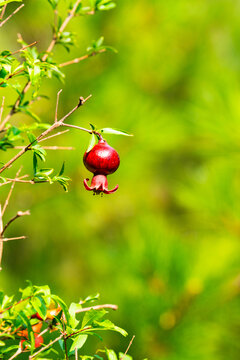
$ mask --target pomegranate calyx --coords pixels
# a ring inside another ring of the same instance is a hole
[[[93,193],[95,194],[99,194],[101,193],[110,194],[114,192],[118,189],[118,185],[116,185],[114,189],[110,190],[108,188],[107,176],[99,174],[98,175],[94,175],[91,182],[91,183],[90,187],[87,182],[90,179],[84,179],[84,185],[86,189],[86,190],[95,192]]]

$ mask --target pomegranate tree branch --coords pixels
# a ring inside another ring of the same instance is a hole
[[[26,152],[31,149],[32,144],[41,140],[42,139],[55,129],[62,125],[63,122],[71,115],[91,97],[91,95],[90,95],[85,99],[82,97],[79,98],[79,101],[77,105],[68,113],[61,119],[56,122],[55,122],[46,130],[38,136],[34,142],[30,143],[22,149],[10,160],[4,165],[0,168],[0,173],[1,173],[8,168],[18,159]]]
[[[3,6],[0,16],[0,21],[1,21],[4,15],[7,5],[7,4]]]
[[[132,344],[135,337],[135,335],[134,335],[131,340],[124,354],[120,359],[121,360],[123,360],[126,356]]]
[[[46,150],[73,150],[76,148],[72,147],[58,146],[43,146],[42,148]],[[23,146],[15,146],[12,148],[17,149],[21,149],[25,147]]]
[[[25,85],[21,93],[17,99],[10,112],[9,113],[0,125],[0,131],[2,131],[3,130],[5,125],[15,113],[16,111],[16,109],[19,105],[22,98],[26,93],[29,89],[31,85],[31,83],[29,80]]]
[[[16,54],[22,51],[24,51],[24,50],[37,44],[37,41],[34,41],[34,42],[21,48],[21,49],[15,51],[10,54],[11,56]],[[3,57],[7,57],[10,55],[6,55]]]
[[[20,5],[17,9],[14,10],[12,14],[11,14],[4,20],[0,23],[0,28],[9,20],[18,12],[24,7],[24,4]]]
[[[34,296],[32,295],[29,296],[23,299],[21,299],[17,302],[2,310],[0,310],[0,314],[1,314],[9,310],[15,306],[19,304],[32,298]]]
[[[1,123],[4,106],[5,98],[4,96],[2,99],[2,104],[0,110],[0,123]]]
[[[29,357],[29,360],[32,360],[33,359],[42,352],[46,350],[50,347],[55,343],[62,339],[64,335],[62,333],[61,335],[52,341],[50,341],[50,343],[43,347],[35,353]]]
[[[1,204],[0,205],[0,271],[2,270],[1,263],[2,259],[3,247],[3,242],[2,238],[3,226],[2,211]]]
[[[25,174],[27,175],[20,176],[22,177],[12,179],[10,178],[4,178],[7,180],[2,183],[0,183],[0,187],[8,184],[14,182],[23,182],[27,181],[27,182],[30,180],[21,180],[23,179],[29,176],[30,175]],[[4,179],[2,178],[0,178],[0,179]]]
[[[58,38],[64,30],[70,21],[75,15],[75,13],[79,4],[81,3],[81,0],[77,0],[72,9],[67,16],[61,26],[57,34],[54,34],[53,38],[50,44],[49,45],[47,50],[43,57],[42,56],[42,61],[46,61],[46,60],[53,49],[56,43]]]
[[[46,61],[50,52],[52,51],[57,41],[57,37],[62,33],[69,22],[74,16],[78,6],[81,2],[81,0],[77,0],[75,4],[62,24],[57,34],[54,35],[52,40],[46,52],[42,57],[42,61]],[[15,103],[9,113],[4,120],[2,124],[0,124],[0,132],[4,129],[5,125],[16,112],[16,109],[19,105],[21,100],[24,96],[31,86],[31,81],[28,80],[23,89],[21,93],[18,97]],[[20,34],[17,35],[20,39],[22,38]],[[0,172],[1,174],[1,169]]]
[[[5,238],[2,239],[2,241],[7,242],[7,241],[18,240],[25,239],[28,237],[24,236],[19,236],[19,237]]]
[[[60,124],[63,126],[64,126],[77,129],[80,130],[90,133],[93,133],[93,131],[85,128],[74,125],[69,124],[65,123]]]
[[[21,69],[20,69],[17,71],[7,76],[4,80],[5,81],[0,82],[0,86],[5,83],[7,83],[5,82],[17,75],[25,71],[25,69],[23,68]]]
[[[118,308],[118,306],[113,304],[102,304],[104,305],[99,305],[83,308],[76,311],[76,313],[86,312],[92,310],[92,309],[94,310],[98,310],[106,308],[108,309],[117,310]]]
[[[56,136],[57,136],[61,135],[67,132],[69,132],[68,128],[67,130],[61,131],[59,132],[44,138],[44,139],[39,140],[39,142],[41,142],[47,140]]]
[[[66,334],[65,324],[63,321],[63,330],[64,334],[63,338],[64,342],[65,354],[66,360],[69,360],[68,356],[67,343],[67,338],[65,334]]]
[[[1,233],[1,237],[2,236],[11,223],[17,219],[18,218],[26,215],[30,215],[30,211],[28,210],[29,211],[21,212],[23,211],[18,211],[16,215],[8,221],[8,222],[4,227]]]
[[[9,358],[9,360],[13,360],[14,359],[24,351],[22,349],[20,345],[19,347],[15,353]]]
[[[5,201],[2,211],[2,216],[3,216],[5,211],[7,207],[11,196],[15,185],[15,182],[13,182],[11,186],[10,190]],[[22,167],[19,167],[21,168],[17,171],[16,176],[17,179],[21,171]]]
[[[59,97],[62,91],[62,88],[57,94],[56,108],[55,113],[55,124],[57,122],[58,112]]]
[[[81,57],[77,58],[74,59],[67,62],[63,63],[60,64],[59,67],[63,67],[74,64],[78,63],[84,60],[89,58],[90,57],[95,56],[100,53],[106,52],[106,49],[101,49],[101,50],[88,54],[85,55]]]

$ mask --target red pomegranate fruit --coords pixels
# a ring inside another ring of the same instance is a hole
[[[85,152],[83,159],[84,164],[87,169],[94,174],[90,187],[87,183],[88,179],[84,179],[84,185],[86,190],[95,192],[93,194],[98,194],[102,193],[109,194],[114,192],[118,189],[118,185],[113,189],[109,191],[108,186],[107,175],[114,173],[118,168],[120,163],[120,159],[118,154],[116,150],[109,146],[105,140],[101,139],[99,141],[89,152]]]

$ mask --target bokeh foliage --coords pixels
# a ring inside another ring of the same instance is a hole
[[[231,0],[208,1],[168,0],[135,1],[120,0],[116,8],[110,12],[76,20],[70,27],[78,34],[78,47],[67,55],[69,60],[84,53],[92,40],[104,35],[106,43],[118,48],[119,54],[106,53],[67,68],[64,86],[56,82],[44,82],[44,89],[51,101],[43,100],[34,109],[44,122],[53,121],[56,93],[63,86],[59,112],[65,114],[79,95],[93,94],[93,99],[72,118],[72,123],[85,126],[92,123],[99,127],[112,127],[125,129],[135,135],[133,139],[109,136],[105,138],[120,152],[121,165],[118,171],[109,178],[111,184],[119,183],[119,191],[110,197],[93,197],[83,189],[82,179],[88,175],[82,164],[82,155],[88,143],[88,135],[73,131],[64,137],[57,139],[58,144],[75,146],[77,151],[48,153],[48,165],[61,166],[62,160],[66,160],[66,170],[72,179],[68,195],[56,186],[19,185],[10,209],[14,215],[16,209],[31,209],[32,216],[16,223],[8,235],[26,234],[30,239],[7,244],[4,250],[4,270],[0,275],[1,287],[10,292],[16,291],[27,278],[38,284],[47,283],[67,300],[86,296],[92,292],[100,291],[103,301],[119,304],[119,309],[113,320],[136,336],[130,352],[136,358],[176,360],[237,360],[240,352],[239,339],[240,326],[239,301],[240,280],[239,205],[240,194],[239,145],[240,136],[239,31],[240,6],[238,2]],[[44,0],[28,0],[24,9],[2,29],[1,48],[16,50],[16,33],[20,31],[27,42],[38,40],[40,49],[44,49],[49,42],[51,30],[48,26],[49,6]],[[121,352],[127,347],[128,339],[121,341],[113,335],[106,341]],[[60,60],[67,57],[59,47],[56,55]],[[9,90],[7,104],[12,103],[15,95]],[[25,169],[31,166],[31,158],[26,156]],[[15,120],[28,121],[23,115]],[[17,164],[11,171],[16,172]],[[6,155],[1,153],[4,162]]]

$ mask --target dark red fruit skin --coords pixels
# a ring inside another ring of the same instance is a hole
[[[103,140],[100,140],[89,152],[85,152],[83,159],[84,164],[87,169],[94,174],[108,175],[114,173],[118,168],[120,163],[120,159],[118,154],[117,151],[107,144],[107,142]]]

